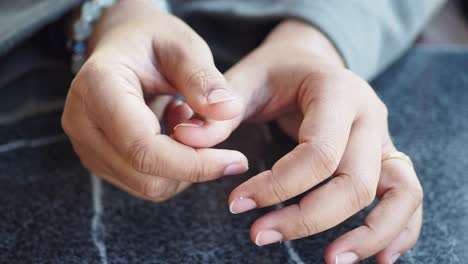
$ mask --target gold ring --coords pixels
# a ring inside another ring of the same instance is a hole
[[[381,161],[383,162],[387,160],[393,159],[397,159],[402,160],[406,162],[413,167],[414,167],[413,163],[410,157],[404,153],[403,152],[395,151],[396,152],[391,152],[383,154],[382,157]]]

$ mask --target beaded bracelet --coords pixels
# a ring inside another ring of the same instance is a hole
[[[71,70],[73,74],[76,74],[84,63],[86,59],[86,51],[87,47],[86,42],[92,32],[92,25],[101,15],[103,10],[114,5],[118,0],[87,0],[81,7],[81,14],[79,19],[73,23],[73,34],[72,39],[68,42],[68,47],[71,51],[72,55],[71,60]],[[169,6],[166,0],[153,0],[153,2],[156,2],[163,11],[169,12]]]

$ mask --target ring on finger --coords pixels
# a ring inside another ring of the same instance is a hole
[[[381,160],[382,163],[387,160],[396,159],[402,160],[406,162],[411,166],[414,167],[414,165],[410,157],[404,153],[403,152],[395,151],[394,152],[390,152],[386,153],[383,154]]]

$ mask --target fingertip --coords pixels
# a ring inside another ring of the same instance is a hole
[[[207,148],[212,147],[222,142],[227,139],[230,135],[233,129],[233,120],[225,121],[210,121],[202,120],[195,118],[193,118],[181,124],[176,125],[174,129],[174,138],[179,142],[192,147],[197,148]]]
[[[215,120],[220,121],[228,120],[233,119],[239,117],[242,113],[243,108],[240,99],[237,97],[232,97],[231,99],[223,101],[219,101],[211,103],[208,102],[202,107],[205,108],[201,111],[199,113],[206,118]]]
[[[231,192],[228,198],[229,206],[232,207],[233,202],[237,199],[246,199],[246,198],[251,200],[254,201],[254,199],[249,191],[244,188],[244,187],[250,180],[250,179],[243,183],[242,183],[233,190]],[[256,202],[255,203],[257,206]]]
[[[344,250],[342,250],[340,251],[335,242],[332,242],[327,248],[324,254],[325,263],[330,264],[335,264],[336,262],[337,256],[338,256],[340,252],[344,252]]]
[[[243,111],[243,105],[240,97],[236,94],[230,90],[225,88],[216,88],[209,91],[205,94],[190,98],[191,97],[187,97],[187,102],[190,107],[198,114],[205,118],[214,120],[221,121],[227,120],[239,117]]]
[[[213,105],[232,101],[236,99],[233,93],[230,91],[226,89],[222,88],[217,88],[212,90],[211,90],[206,97],[208,105]]]
[[[240,163],[235,163],[227,166],[224,171],[224,175],[227,176],[238,175],[244,173],[248,170],[248,164]]]
[[[380,252],[375,256],[377,263],[394,264],[401,256],[401,254],[397,252],[392,254],[388,250],[384,250]]]
[[[180,123],[173,127],[174,132],[177,131],[178,128],[201,128],[205,123],[204,121],[196,118],[192,118],[192,119],[187,120],[182,123]]]
[[[218,164],[222,166],[223,170],[230,165],[235,164],[239,164],[245,167],[246,171],[249,167],[248,160],[246,156],[240,152],[235,150],[220,149],[208,148],[201,148],[196,150],[199,155],[203,156],[203,159],[213,164]]]
[[[179,124],[183,123],[191,118],[195,114],[192,110],[188,105],[179,100],[172,100],[165,109],[163,118],[166,129],[166,134],[170,135],[174,132],[174,128]]]
[[[250,237],[252,242],[256,244],[258,235],[260,231],[265,227],[260,224],[259,223],[261,218],[259,218],[253,223],[250,229]]]

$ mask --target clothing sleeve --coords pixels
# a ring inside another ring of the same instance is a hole
[[[334,44],[341,54],[349,68],[364,78],[369,80],[373,78],[401,55],[414,41],[435,10],[445,1],[441,0],[289,0],[235,0],[204,0],[182,1],[173,0],[174,4],[179,5],[179,10],[186,15],[191,12],[202,12],[206,17],[215,14],[223,18],[224,23],[238,23],[243,26],[249,21],[252,28],[256,28],[256,23],[264,23],[269,20],[279,20],[289,18],[297,18],[305,21],[313,25],[323,32]],[[200,18],[196,21],[200,22]]]
[[[65,13],[78,6],[82,0],[45,0],[23,1],[0,1],[0,56],[4,54],[12,48],[52,22],[59,20]]]

